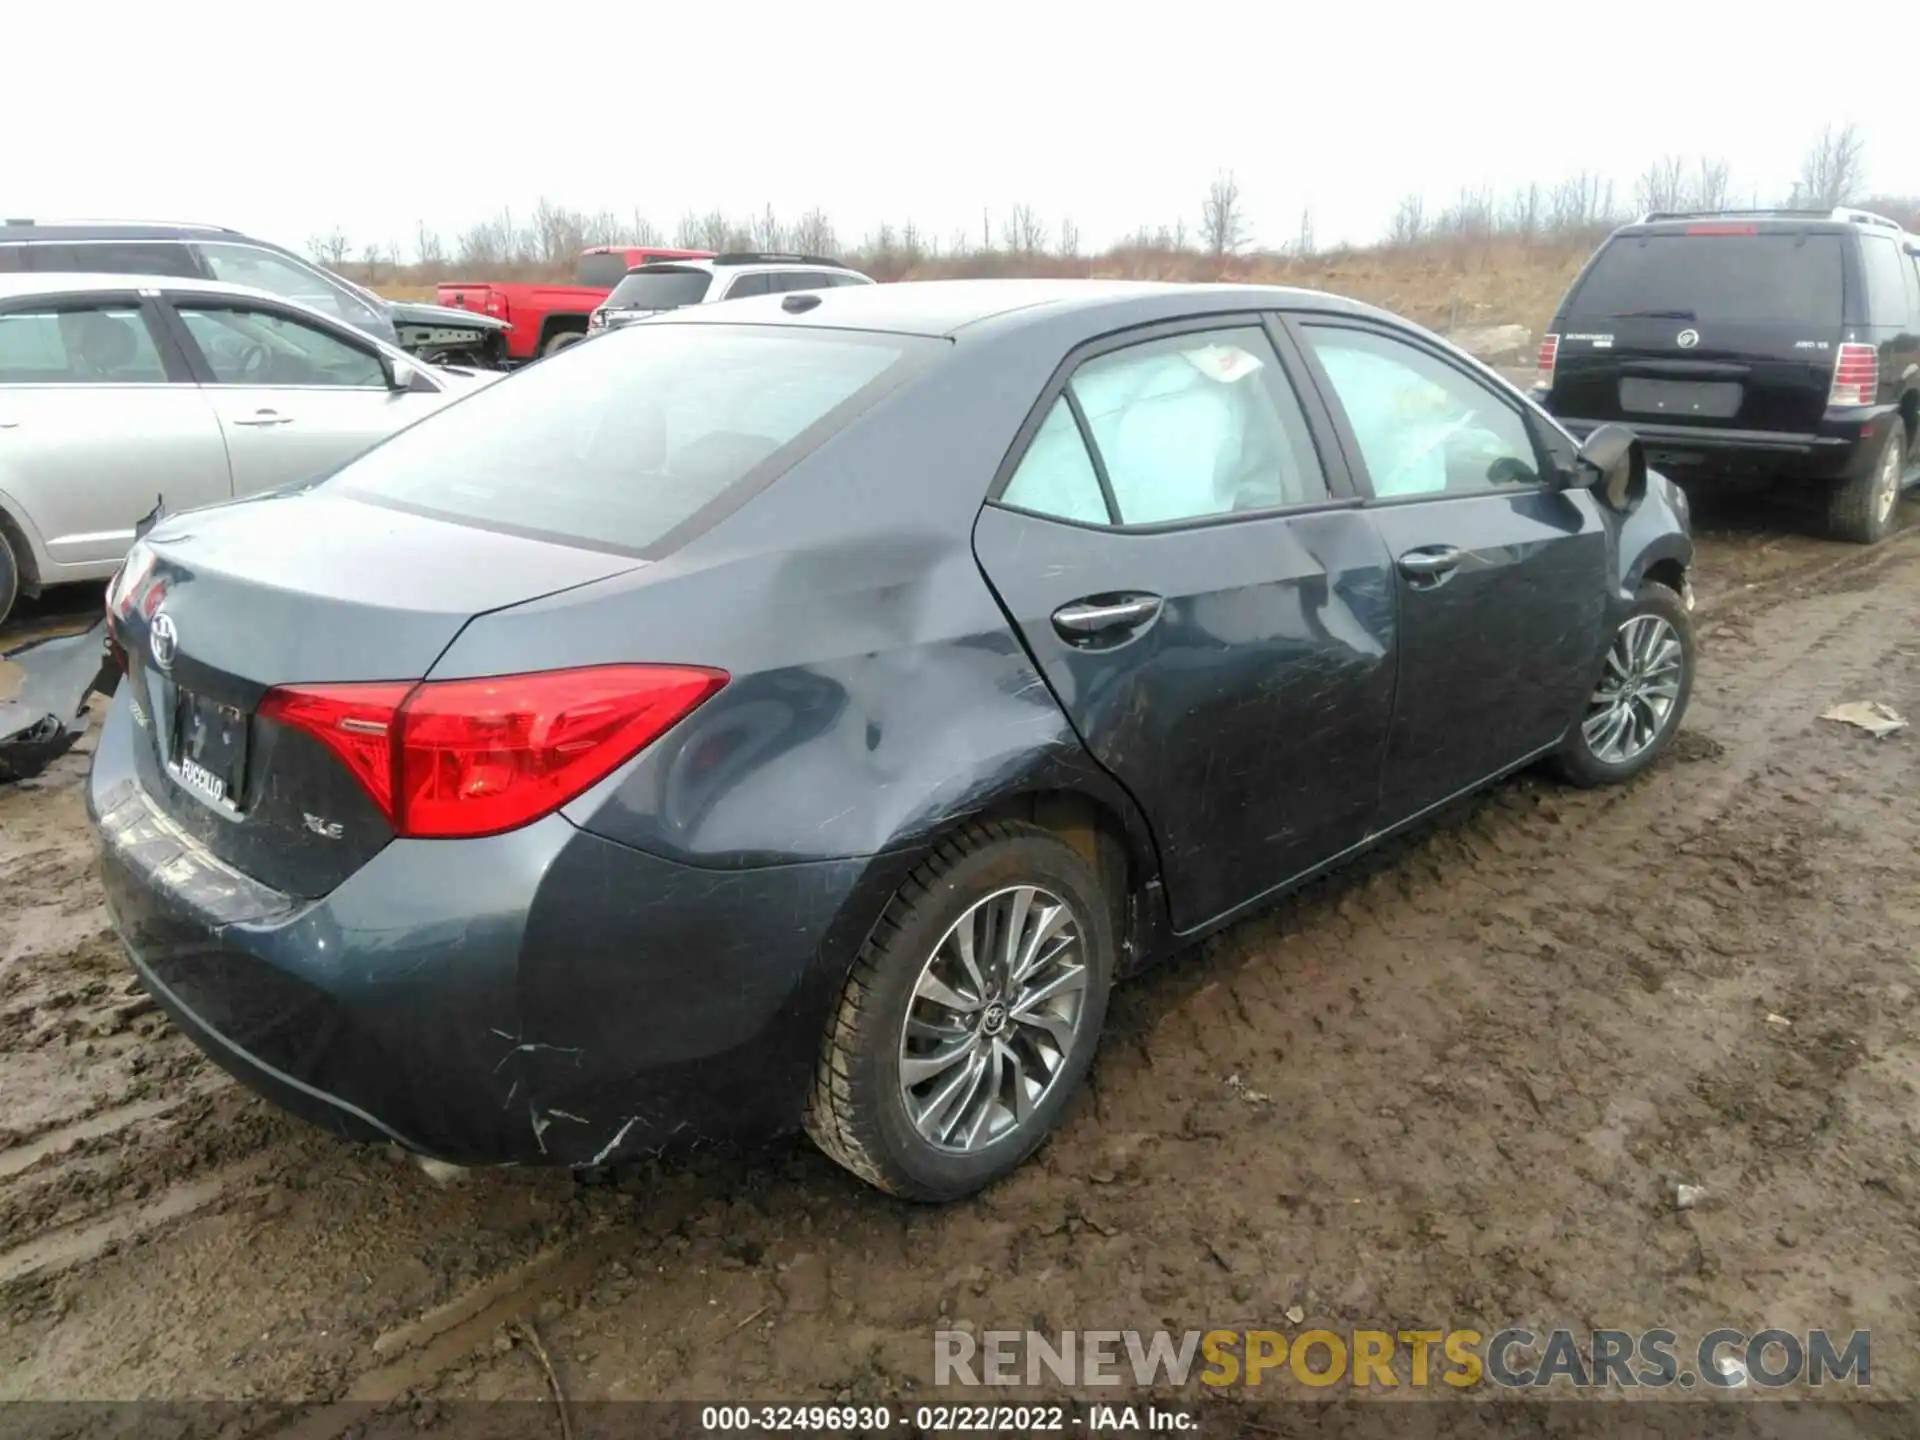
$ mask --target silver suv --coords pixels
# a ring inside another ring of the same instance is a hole
[[[707,259],[652,262],[630,270],[589,318],[589,333],[610,329],[670,309],[743,297],[876,283],[871,278],[833,260],[794,254],[762,253],[730,253]]]

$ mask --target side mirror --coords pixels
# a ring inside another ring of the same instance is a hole
[[[1920,242],[1909,241],[1904,246],[1905,253],[1910,256],[1915,257],[1920,257]]]
[[[1572,473],[1567,476],[1567,485],[1585,488],[1599,487],[1610,505],[1621,509],[1645,490],[1648,469],[1643,447],[1636,433],[1621,424],[1604,424],[1595,429],[1581,446]]]
[[[431,388],[421,370],[410,360],[395,358],[386,361],[387,377],[390,390],[403,392]]]

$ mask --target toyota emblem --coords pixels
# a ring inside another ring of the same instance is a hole
[[[1679,347],[1685,349],[1694,348],[1699,343],[1700,337],[1697,330],[1689,328],[1681,331],[1676,338],[1676,342]]]
[[[150,650],[155,664],[163,671],[170,670],[177,648],[177,629],[171,617],[163,611],[154,616],[150,630]]]

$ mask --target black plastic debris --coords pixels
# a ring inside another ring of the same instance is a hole
[[[120,674],[107,648],[107,621],[104,617],[86,632],[31,641],[0,656],[0,783],[32,778],[72,748],[89,727],[89,698],[95,693],[112,694]]]

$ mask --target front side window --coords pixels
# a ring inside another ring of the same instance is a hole
[[[143,315],[135,305],[117,304],[10,312],[0,316],[0,384],[166,384],[165,367]]]
[[[773,288],[773,276],[765,273],[736,276],[726,292],[725,298],[734,299],[769,294]]]
[[[215,278],[223,282],[244,285],[305,305],[352,325],[364,325],[373,314],[363,302],[327,279],[321,273],[294,260],[253,246],[222,243],[202,243],[200,248]]]
[[[378,356],[311,325],[271,312],[240,307],[180,306],[177,311],[217,382],[225,385],[387,387],[387,376]]]
[[[1302,410],[1263,329],[1246,326],[1174,335],[1101,354],[1079,366],[1066,387],[1085,421],[1091,457],[1065,400],[1055,405],[1002,496],[1007,503],[1070,520],[1098,519],[1073,450],[1079,446],[1097,488],[1102,470],[1114,509],[1111,524],[1151,525],[1304,504],[1328,499],[1329,492]]]
[[[544,536],[621,553],[650,552],[682,525],[750,480],[775,476],[810,443],[835,431],[914,357],[939,353],[944,342],[915,337],[762,327],[661,324],[623,327],[477,392],[377,446],[326,482],[348,494],[478,526]]]
[[[1375,495],[1382,498],[1467,492],[1539,483],[1539,462],[1532,436],[1521,413],[1488,387],[1417,346],[1371,331],[1307,324],[1302,331],[1327,376],[1356,439]]]

